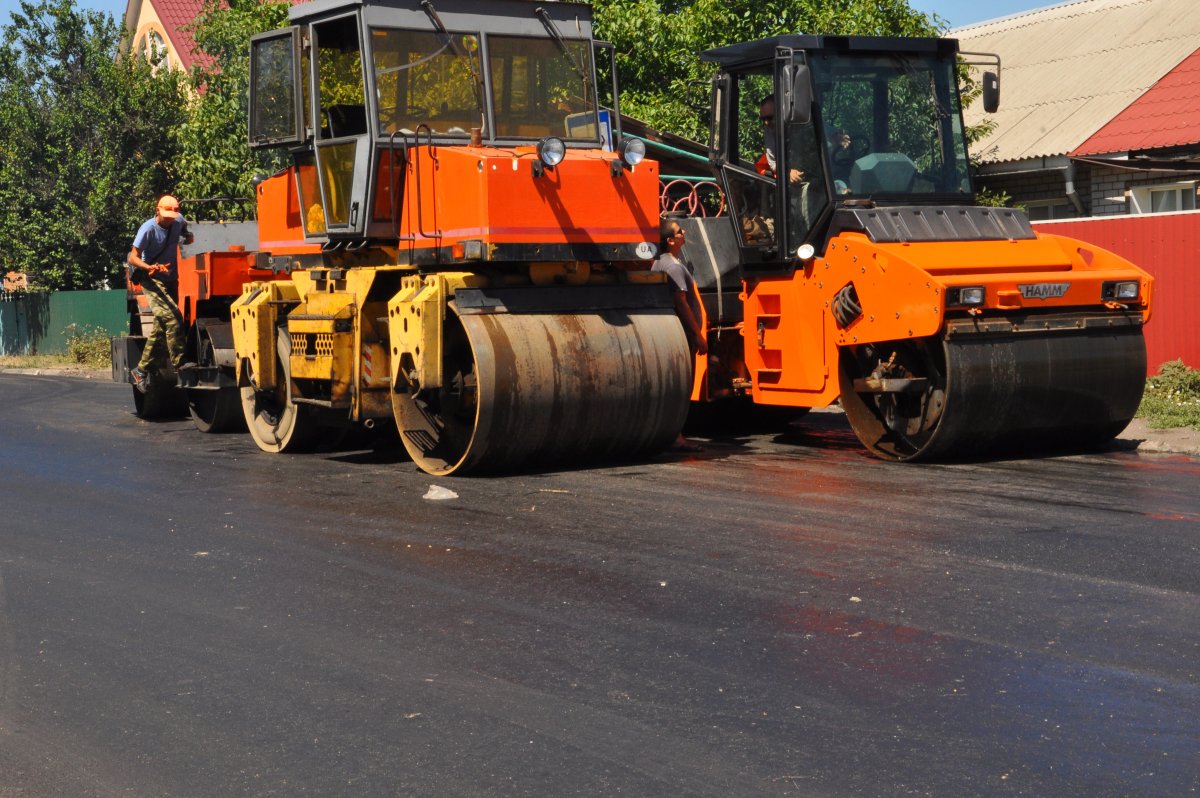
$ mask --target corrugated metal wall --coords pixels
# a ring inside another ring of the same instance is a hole
[[[1189,367],[1200,368],[1200,212],[1107,217],[1034,224],[1035,229],[1048,233],[1073,237],[1117,253],[1156,277],[1152,317],[1145,330],[1149,373],[1156,373],[1163,362],[1181,358]]]
[[[127,332],[128,326],[125,292],[120,290],[108,291],[83,291],[46,293],[20,293],[7,295],[4,301],[0,301],[0,355],[18,355],[64,353],[74,324],[74,329],[83,332],[99,330],[110,336]]]

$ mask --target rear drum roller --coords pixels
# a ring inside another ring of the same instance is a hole
[[[419,467],[434,475],[542,467],[553,463],[613,460],[647,455],[665,448],[677,437],[686,417],[691,386],[689,349],[678,320],[670,310],[595,311],[576,314],[447,314],[443,336],[443,386],[438,389],[393,392],[393,408],[404,445]]]
[[[175,371],[165,368],[151,372],[149,386],[145,393],[131,386],[134,401],[135,413],[141,419],[150,420],[182,417],[187,411],[187,400],[184,391],[176,386]]]
[[[219,433],[244,428],[245,423],[240,392],[236,387],[222,387],[218,388],[191,388],[187,390],[189,410],[194,424],[199,431],[207,433]],[[213,347],[210,339],[204,337],[201,341],[198,361],[198,365],[205,368],[216,367],[216,362]]]
[[[249,432],[261,450],[272,453],[307,451],[315,444],[319,430],[316,415],[312,408],[291,402],[290,337],[285,327],[276,331],[277,358],[275,387],[263,390],[256,388],[251,382],[247,373],[243,375],[243,386],[240,390],[243,413]]]
[[[884,459],[899,460],[973,456],[997,450],[1047,449],[1051,447],[1088,448],[1103,445],[1125,428],[1137,410],[1143,390],[1146,366],[1144,339],[1139,328],[1007,335],[961,335],[948,340],[930,339],[875,344],[842,350],[839,371],[842,404],[854,432],[868,449]]]
[[[183,416],[186,410],[186,398],[181,390],[172,386],[160,388],[152,386],[148,392],[144,393],[132,387],[135,413],[141,419],[150,420],[168,418],[177,418]]]

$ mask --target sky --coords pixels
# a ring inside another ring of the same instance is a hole
[[[991,19],[1008,16],[1030,10],[1058,4],[1064,0],[909,0],[909,5],[916,10],[925,13],[936,13],[953,28]]]
[[[1056,0],[909,0],[910,6],[921,12],[938,14],[953,28],[988,19],[1006,16],[1035,8],[1056,4]],[[78,7],[105,11],[118,18],[124,15],[127,0],[76,0]],[[7,24],[11,11],[19,8],[19,0],[0,0],[0,24]]]

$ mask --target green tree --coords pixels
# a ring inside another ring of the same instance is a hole
[[[249,41],[252,34],[284,27],[287,23],[288,4],[255,0],[205,0],[205,5],[192,30],[201,64],[193,69],[190,79],[195,98],[189,108],[188,118],[180,131],[182,154],[179,160],[181,194],[189,198],[235,197],[248,199],[253,196],[251,181],[256,173],[274,170],[278,165],[276,152],[260,153],[251,151],[248,144],[247,123],[249,84]]]
[[[651,123],[655,127],[702,141],[707,135],[709,91],[708,82],[713,72],[713,65],[700,62],[700,52],[714,47],[787,33],[862,35],[936,36],[945,22],[913,10],[906,0],[631,0],[594,0],[597,35],[614,43],[621,86],[622,111]]]
[[[85,289],[114,278],[120,270],[138,223],[149,216],[156,196],[172,187],[172,163],[177,150],[173,134],[185,115],[182,80],[165,69],[157,72],[142,58],[117,58],[122,33],[110,14],[77,11],[72,0],[21,0],[20,9],[0,31],[0,248],[8,268],[26,271],[34,284],[55,289]]]

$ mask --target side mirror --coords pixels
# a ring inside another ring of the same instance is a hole
[[[804,64],[790,64],[781,69],[781,80],[782,84],[780,116],[785,121],[792,124],[806,125],[811,123],[813,94],[809,68]]]
[[[999,79],[997,73],[988,71],[983,74],[982,92],[983,106],[986,113],[994,113],[998,110],[1000,97]]]

